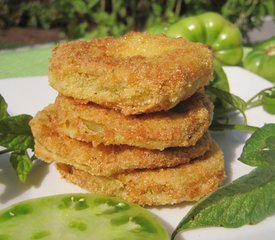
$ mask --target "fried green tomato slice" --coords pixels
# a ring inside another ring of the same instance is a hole
[[[197,92],[187,100],[180,103],[174,108],[168,111],[132,116],[126,116],[116,111],[102,107],[93,103],[86,104],[82,104],[77,100],[60,95],[56,99],[55,104],[50,108],[48,108],[48,112],[50,111],[56,124],[56,128],[57,132],[75,139],[86,142],[91,142],[95,146],[100,144],[109,145],[122,145],[120,144],[148,149],[154,149],[163,150],[170,147],[185,147],[194,146],[205,133],[209,127],[212,121],[213,109],[213,104],[206,94],[202,92]]]
[[[100,195],[84,194],[65,194],[39,198],[18,203],[0,211],[0,240],[7,240],[19,239],[23,240],[43,239],[51,240],[55,239],[78,240],[86,239],[117,240],[145,240],[155,239],[162,240],[170,239],[168,233],[156,217],[143,208],[118,199]]]
[[[129,115],[168,110],[176,106],[179,102],[187,99],[204,86],[213,78],[213,52],[209,50],[207,45],[191,42],[182,38],[170,38],[163,35],[155,35],[138,32],[131,32],[119,38],[108,37],[89,40],[91,41],[76,41],[59,44],[53,51],[49,63],[49,82],[52,87],[57,90],[60,94],[88,102],[93,102],[102,106],[110,108],[123,113],[125,115]]]

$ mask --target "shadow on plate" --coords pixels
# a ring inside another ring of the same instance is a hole
[[[18,178],[15,171],[12,167],[9,161],[9,155],[5,154],[0,156],[0,203],[4,203],[14,198],[19,196],[31,188],[38,188],[49,171],[49,165],[41,161],[35,161],[32,170],[27,179],[25,183],[21,183]]]
[[[243,131],[243,132],[238,131],[231,130],[227,131],[223,131],[211,132],[213,137],[217,142],[223,151],[225,160],[226,179],[225,183],[228,183],[232,181],[232,170],[233,172],[232,164],[238,160],[242,151],[244,144],[250,135],[250,134],[251,133]]]
[[[171,235],[175,229],[176,227],[177,226],[173,226],[168,222],[171,222],[171,218],[170,220],[171,214],[177,214],[176,219],[179,218],[179,221],[175,224],[178,225],[182,219],[188,212],[195,203],[196,202],[183,202],[178,204],[173,205],[149,207],[146,207],[151,213],[157,216],[159,216],[159,219],[161,222],[166,228],[170,234]],[[184,235],[183,233],[179,233],[175,238],[175,240],[185,240]],[[168,219],[163,216],[167,216],[169,215]]]
[[[173,226],[172,226],[166,221],[162,218],[159,217],[155,214],[151,212],[154,216],[155,215],[165,228],[166,228],[170,235],[171,237],[171,235],[175,229]],[[180,234],[178,234],[175,239],[176,240],[184,240],[183,236]]]

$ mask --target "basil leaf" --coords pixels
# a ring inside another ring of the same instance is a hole
[[[26,151],[15,151],[11,153],[10,157],[10,161],[17,174],[18,177],[21,182],[25,182],[30,171],[31,171],[33,164],[32,166],[32,161]]]
[[[201,227],[218,226],[231,228],[235,228],[247,224],[255,224],[267,217],[275,213],[275,167],[268,167],[264,168],[258,168],[246,175],[236,180],[229,184],[222,187],[207,197],[198,202],[181,221],[172,235],[172,240],[180,232],[189,229]]]
[[[275,166],[275,124],[271,123],[270,124],[266,124],[261,128],[257,129],[246,142],[239,160],[246,164],[253,166]]]
[[[0,146],[6,147],[7,148],[11,150],[20,150],[18,151],[24,150],[28,148],[32,148],[33,150],[34,142],[31,130],[29,126],[29,121],[33,118],[29,115],[22,114],[17,116],[7,117],[0,120]]]
[[[7,104],[5,100],[4,99],[0,93],[0,119],[2,119],[8,117],[9,115],[7,111]]]

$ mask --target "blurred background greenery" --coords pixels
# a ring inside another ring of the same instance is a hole
[[[100,37],[108,35],[117,36],[121,35],[131,30],[143,30],[153,24],[160,24],[164,22],[172,23],[181,17],[197,14],[208,11],[214,11],[221,14],[239,27],[243,35],[244,42],[248,43],[250,39],[246,33],[253,28],[258,28],[262,25],[265,16],[270,15],[274,17],[275,13],[275,0],[200,0],[196,1],[186,0],[134,0],[130,1],[124,0],[27,0],[0,0],[0,29],[8,29],[13,27],[28,28],[36,28],[45,30],[58,29],[58,39],[70,39]],[[10,45],[13,46],[11,41],[6,46]]]

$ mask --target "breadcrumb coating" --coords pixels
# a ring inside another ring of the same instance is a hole
[[[224,170],[224,158],[222,152],[216,143],[212,141],[211,149],[202,157],[189,163],[183,164],[173,168],[163,168],[151,170],[149,169],[132,171],[119,174],[108,177],[96,176],[88,172],[80,170],[70,165],[57,163],[57,168],[64,178],[70,182],[75,184],[91,192],[120,197],[125,200],[130,201],[145,206],[152,206],[169,205],[189,201],[196,201],[211,192],[217,189],[223,180],[225,175]]]
[[[83,104],[76,100],[63,96],[58,96],[53,106],[54,110],[52,111],[55,116],[57,131],[61,133],[81,141],[90,142],[95,146],[99,144],[110,145],[119,145],[123,144],[133,146],[149,149],[155,149],[162,150],[169,147],[186,147],[195,145],[200,138],[205,134],[211,124],[213,112],[213,104],[203,92],[197,92],[187,100],[178,104],[176,107],[168,111],[162,112],[138,115],[126,116],[116,111],[104,108],[98,105],[92,103],[88,104]]]
[[[95,147],[92,144],[79,141],[58,133],[55,126],[55,118],[52,114],[51,110],[52,104],[37,114],[31,121],[30,124],[35,140],[35,155],[40,159],[49,163],[54,161],[73,165],[80,169],[91,172],[95,175],[109,176],[115,174],[136,169],[152,169],[162,167],[171,167],[188,162],[192,159],[203,155],[210,147],[210,136],[207,132],[202,139],[201,138],[195,146],[183,148],[169,148],[163,151],[155,150],[151,150],[123,145],[111,145],[109,146],[99,145]]]
[[[79,41],[63,43],[57,46],[53,51],[52,56],[49,62],[49,79],[50,85],[63,95],[68,96],[88,102],[89,101],[120,111],[126,115],[145,113],[171,109],[180,102],[188,98],[209,82],[213,76],[213,54],[206,45],[191,42],[182,38],[170,38],[164,35],[153,35],[145,33],[135,32],[131,32],[119,38],[108,37],[86,41]]]

